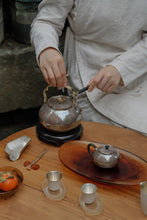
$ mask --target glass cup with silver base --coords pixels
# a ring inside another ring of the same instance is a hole
[[[93,184],[89,183],[86,183],[81,186],[81,193],[79,197],[79,202],[81,206],[81,207],[84,211],[86,214],[91,215],[98,215],[102,212],[103,208],[103,205],[102,204],[100,195],[97,192],[97,186]]]
[[[61,182],[62,174],[60,172],[56,171],[51,171],[46,174],[46,177],[42,184],[42,189],[44,193],[49,199],[54,200],[62,200],[64,198],[65,194],[65,187],[62,181]]]

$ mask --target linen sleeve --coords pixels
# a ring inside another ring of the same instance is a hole
[[[30,38],[31,36],[31,43],[34,48],[35,48],[37,63],[38,61],[38,57],[41,52],[45,49],[49,47],[53,47],[59,51],[58,47],[59,45],[59,37],[62,33],[62,30],[64,26],[65,22],[66,19],[73,5],[73,0],[43,0],[40,4],[38,8],[38,13],[36,17],[33,21],[31,27]]]
[[[124,85],[125,86],[126,86],[144,74],[146,74],[147,72],[147,32],[145,33],[144,34],[142,40],[141,40],[135,45],[130,49],[119,56],[108,65],[112,65],[117,68],[120,73],[121,74]]]

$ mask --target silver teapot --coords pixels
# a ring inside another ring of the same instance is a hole
[[[120,155],[117,149],[114,147],[110,145],[102,145],[98,147],[97,148],[94,144],[90,143],[87,147],[88,151],[92,156],[95,164],[100,167],[103,168],[111,168],[117,165],[118,161],[119,161]],[[94,152],[91,151],[91,148],[94,148]]]
[[[69,131],[75,128],[80,124],[81,120],[81,109],[77,106],[76,99],[77,98],[73,99],[73,97],[66,96],[62,95],[52,96],[51,98],[47,99],[46,92],[50,86],[46,86],[48,87],[43,91],[44,100],[44,104],[41,107],[39,111],[39,120],[42,125],[47,129],[56,132],[64,132]],[[70,87],[66,88],[69,89]]]

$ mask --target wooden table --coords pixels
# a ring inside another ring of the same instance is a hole
[[[134,186],[122,186],[107,184],[103,184],[98,182],[94,182],[87,178],[79,175],[69,169],[62,164],[58,157],[58,152],[59,148],[42,142],[37,138],[35,126],[18,132],[6,138],[0,142],[0,167],[7,166],[12,166],[18,168],[23,173],[24,179],[23,183],[15,195],[6,200],[0,200],[0,219],[14,220],[34,220],[44,220],[48,219],[53,220],[76,220],[83,219],[120,220],[145,220],[147,217],[142,213],[140,205],[140,185]],[[85,140],[106,143],[120,147],[132,152],[142,157],[147,161],[147,138],[139,134],[129,130],[109,125],[90,122],[82,122],[84,130],[81,140]],[[80,207],[78,199],[79,199],[81,185],[87,182],[91,182],[96,184],[98,188],[98,192],[102,198],[103,208],[103,212],[98,216],[87,216]],[[45,178],[47,172],[52,170],[59,170],[63,175],[62,180],[66,188],[66,194],[64,200],[60,201],[52,201],[47,198],[42,191],[42,183]],[[30,145],[26,149],[21,156],[19,160],[12,162],[6,156],[4,149],[7,143],[23,135],[26,135],[32,138]],[[28,160],[32,161],[39,155],[48,148],[51,150],[39,161],[40,169],[28,171],[23,165],[24,161]]]

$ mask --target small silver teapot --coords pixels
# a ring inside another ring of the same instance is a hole
[[[46,86],[48,87],[43,91],[44,100],[44,104],[41,107],[39,111],[39,120],[42,125],[47,129],[56,132],[66,132],[71,130],[75,128],[79,125],[80,125],[81,119],[81,109],[77,106],[76,102],[76,98],[74,99],[71,97],[62,95],[52,96],[51,98],[47,99],[46,92],[50,86]],[[66,88],[69,89],[70,89],[70,87]]]
[[[116,148],[110,145],[101,145],[100,147],[96,147],[93,143],[89,143],[87,147],[88,151],[92,156],[95,164],[100,167],[105,168],[111,168],[117,165],[118,161],[119,161],[120,155]],[[94,148],[94,152],[92,152],[90,148],[92,148],[90,147]]]

